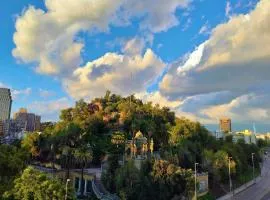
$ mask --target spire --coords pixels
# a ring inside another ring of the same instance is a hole
[[[254,122],[253,125],[253,132],[256,136],[256,127]]]

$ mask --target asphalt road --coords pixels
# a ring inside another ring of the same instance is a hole
[[[237,194],[232,198],[235,200],[270,200],[270,158],[266,158],[266,159],[264,162],[262,169],[262,175],[261,179],[256,182],[256,183],[245,190]]]

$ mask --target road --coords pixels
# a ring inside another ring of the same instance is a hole
[[[245,190],[235,195],[233,199],[236,200],[270,200],[270,158],[266,158],[266,159],[264,162],[262,170],[262,177],[256,183]]]

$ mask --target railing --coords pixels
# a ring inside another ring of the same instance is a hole
[[[92,180],[92,187],[93,191],[98,199],[102,199],[104,195],[104,194],[100,192],[95,183],[95,180]]]
[[[98,199],[107,200],[120,200],[118,196],[116,195],[110,194],[110,193],[106,191],[105,193],[100,192],[100,190],[97,186],[94,179],[93,181],[92,179],[92,188],[94,193]]]

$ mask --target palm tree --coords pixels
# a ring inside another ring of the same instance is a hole
[[[74,157],[77,163],[79,163],[81,166],[81,186],[82,186],[83,182],[84,168],[86,167],[87,163],[91,162],[93,158],[93,154],[92,149],[88,146],[85,145],[79,148],[74,151]],[[81,187],[81,192],[81,196],[83,196],[83,191],[84,193],[83,187]]]

